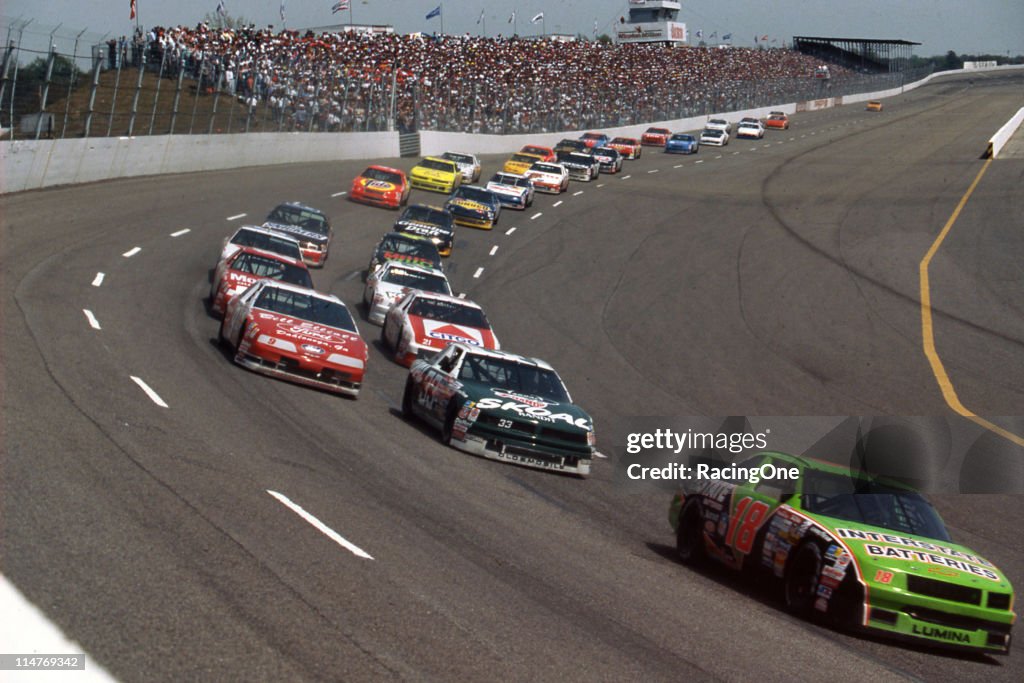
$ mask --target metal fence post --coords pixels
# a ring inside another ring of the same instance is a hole
[[[208,127],[208,134],[213,134],[220,94],[222,86],[224,73],[223,69],[218,69],[218,75],[214,91],[214,99]]]
[[[55,61],[56,57],[56,52],[53,46],[51,46],[48,58],[45,78],[40,98],[40,106],[36,121],[35,139],[38,140],[41,134],[43,119],[43,115],[45,111],[48,97],[48,93]],[[52,123],[49,131],[52,136]]]
[[[151,120],[148,132],[148,135],[152,135],[157,114],[158,101],[167,54],[167,49],[161,50],[161,60],[156,87],[154,96],[153,107],[151,115]],[[146,60],[143,54],[140,64],[144,65]]]
[[[88,138],[90,133],[92,120],[94,112],[95,99],[99,83],[100,75],[102,67],[102,60],[95,60],[93,71],[92,85],[91,86],[83,137]]]
[[[115,62],[117,66],[115,77],[114,91],[113,91],[110,114],[108,121],[107,137],[111,136],[116,104],[116,100],[119,87],[119,83],[121,72],[121,60],[116,58]]]
[[[74,84],[77,78],[78,73],[77,64],[77,50],[81,36],[88,30],[84,29],[77,34],[74,45],[72,61],[72,68],[69,76],[68,91],[66,101],[65,113],[60,137],[63,139],[66,134],[70,110],[70,102]]]
[[[145,67],[144,69],[145,62],[143,61],[139,67],[136,87],[133,96],[128,129],[127,134],[132,137],[134,130],[134,125],[137,113],[138,102],[143,82]]]
[[[15,50],[14,43],[13,41],[9,41],[7,48],[5,50],[2,65],[2,69],[0,69],[0,108],[2,108],[3,97],[6,91],[8,79],[8,72],[12,56]],[[13,129],[13,120],[11,123]]]
[[[205,75],[206,55],[204,54],[202,62],[199,65],[199,77],[196,84],[196,89],[193,104],[192,114],[189,126],[189,134],[192,134],[194,126],[199,97],[202,91],[202,86],[204,75]]]
[[[175,94],[173,103],[170,123],[168,133],[173,135],[177,116],[179,112],[179,105],[185,69],[183,64],[179,64],[177,81]]]

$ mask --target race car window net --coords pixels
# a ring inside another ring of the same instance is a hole
[[[495,358],[469,353],[463,364],[459,374],[460,379],[480,382],[490,386],[498,387],[531,396],[546,398],[556,402],[570,402],[569,396],[557,374],[550,370],[504,358]]]
[[[489,322],[481,309],[453,302],[424,297],[418,297],[408,313],[424,318],[476,328],[490,328]]]
[[[451,290],[444,276],[415,271],[399,267],[392,267],[381,277],[381,282],[407,287],[424,291],[446,294],[451,294]]]
[[[252,230],[242,229],[232,238],[231,243],[241,246],[261,249],[297,259],[301,259],[301,253],[299,247],[294,241],[277,236]]]
[[[919,493],[901,489],[871,480],[805,468],[802,481],[802,506],[809,512],[939,540],[950,540],[942,521],[929,503]]]
[[[309,294],[275,287],[265,287],[255,304],[255,307],[291,317],[347,331],[356,334],[358,333],[353,319],[343,304]]]
[[[234,260],[231,268],[237,271],[254,275],[258,277],[282,281],[306,287],[312,287],[312,280],[306,268],[292,264],[286,263],[257,254],[241,252]]]

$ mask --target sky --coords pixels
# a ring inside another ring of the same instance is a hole
[[[778,45],[788,42],[794,35],[859,38],[903,39],[923,43],[914,49],[918,56],[940,55],[952,50],[962,54],[1024,55],[1024,0],[791,0],[683,0],[680,20],[687,24],[692,39],[699,28],[704,36],[732,34],[731,45],[754,46],[754,37],[767,36]],[[533,35],[542,32],[593,35],[595,22],[599,33],[611,34],[613,25],[626,14],[627,0],[350,0],[354,24],[392,24],[399,33],[441,31],[441,19],[425,20],[425,15],[439,5],[443,5],[444,33],[481,33],[511,35],[510,13],[515,10],[519,35]],[[52,30],[60,52],[69,51],[75,35],[84,31],[81,43],[96,42],[104,35],[130,34],[129,0],[0,0],[0,31],[18,21],[33,20],[24,30],[24,41],[42,41],[43,48]],[[197,24],[207,14],[214,15],[219,0],[136,0],[142,27]],[[287,28],[320,27],[349,22],[349,11],[332,14],[333,0],[284,0]],[[281,27],[280,0],[223,0],[231,16],[241,16],[261,27],[271,24]],[[543,11],[545,23],[531,24],[528,19]]]

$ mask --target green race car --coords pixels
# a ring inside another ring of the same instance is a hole
[[[695,484],[674,495],[668,517],[675,532],[678,557],[687,564],[711,558],[733,568],[768,573],[782,581],[785,604],[793,612],[808,615],[818,614],[888,635],[995,654],[1008,654],[1014,620],[1012,585],[995,566],[966,547],[952,543],[939,515],[919,493],[901,484],[850,472],[850,468],[782,453],[764,452],[737,466],[720,471],[731,478],[706,478],[708,464],[694,466]]]

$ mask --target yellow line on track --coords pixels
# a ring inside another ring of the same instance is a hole
[[[956,413],[992,432],[1024,448],[1024,438],[992,423],[968,410],[961,402],[938,354],[935,347],[929,276],[929,265],[993,160],[988,158],[974,180],[961,199],[943,228],[920,263],[919,271],[923,349],[947,405]]]

